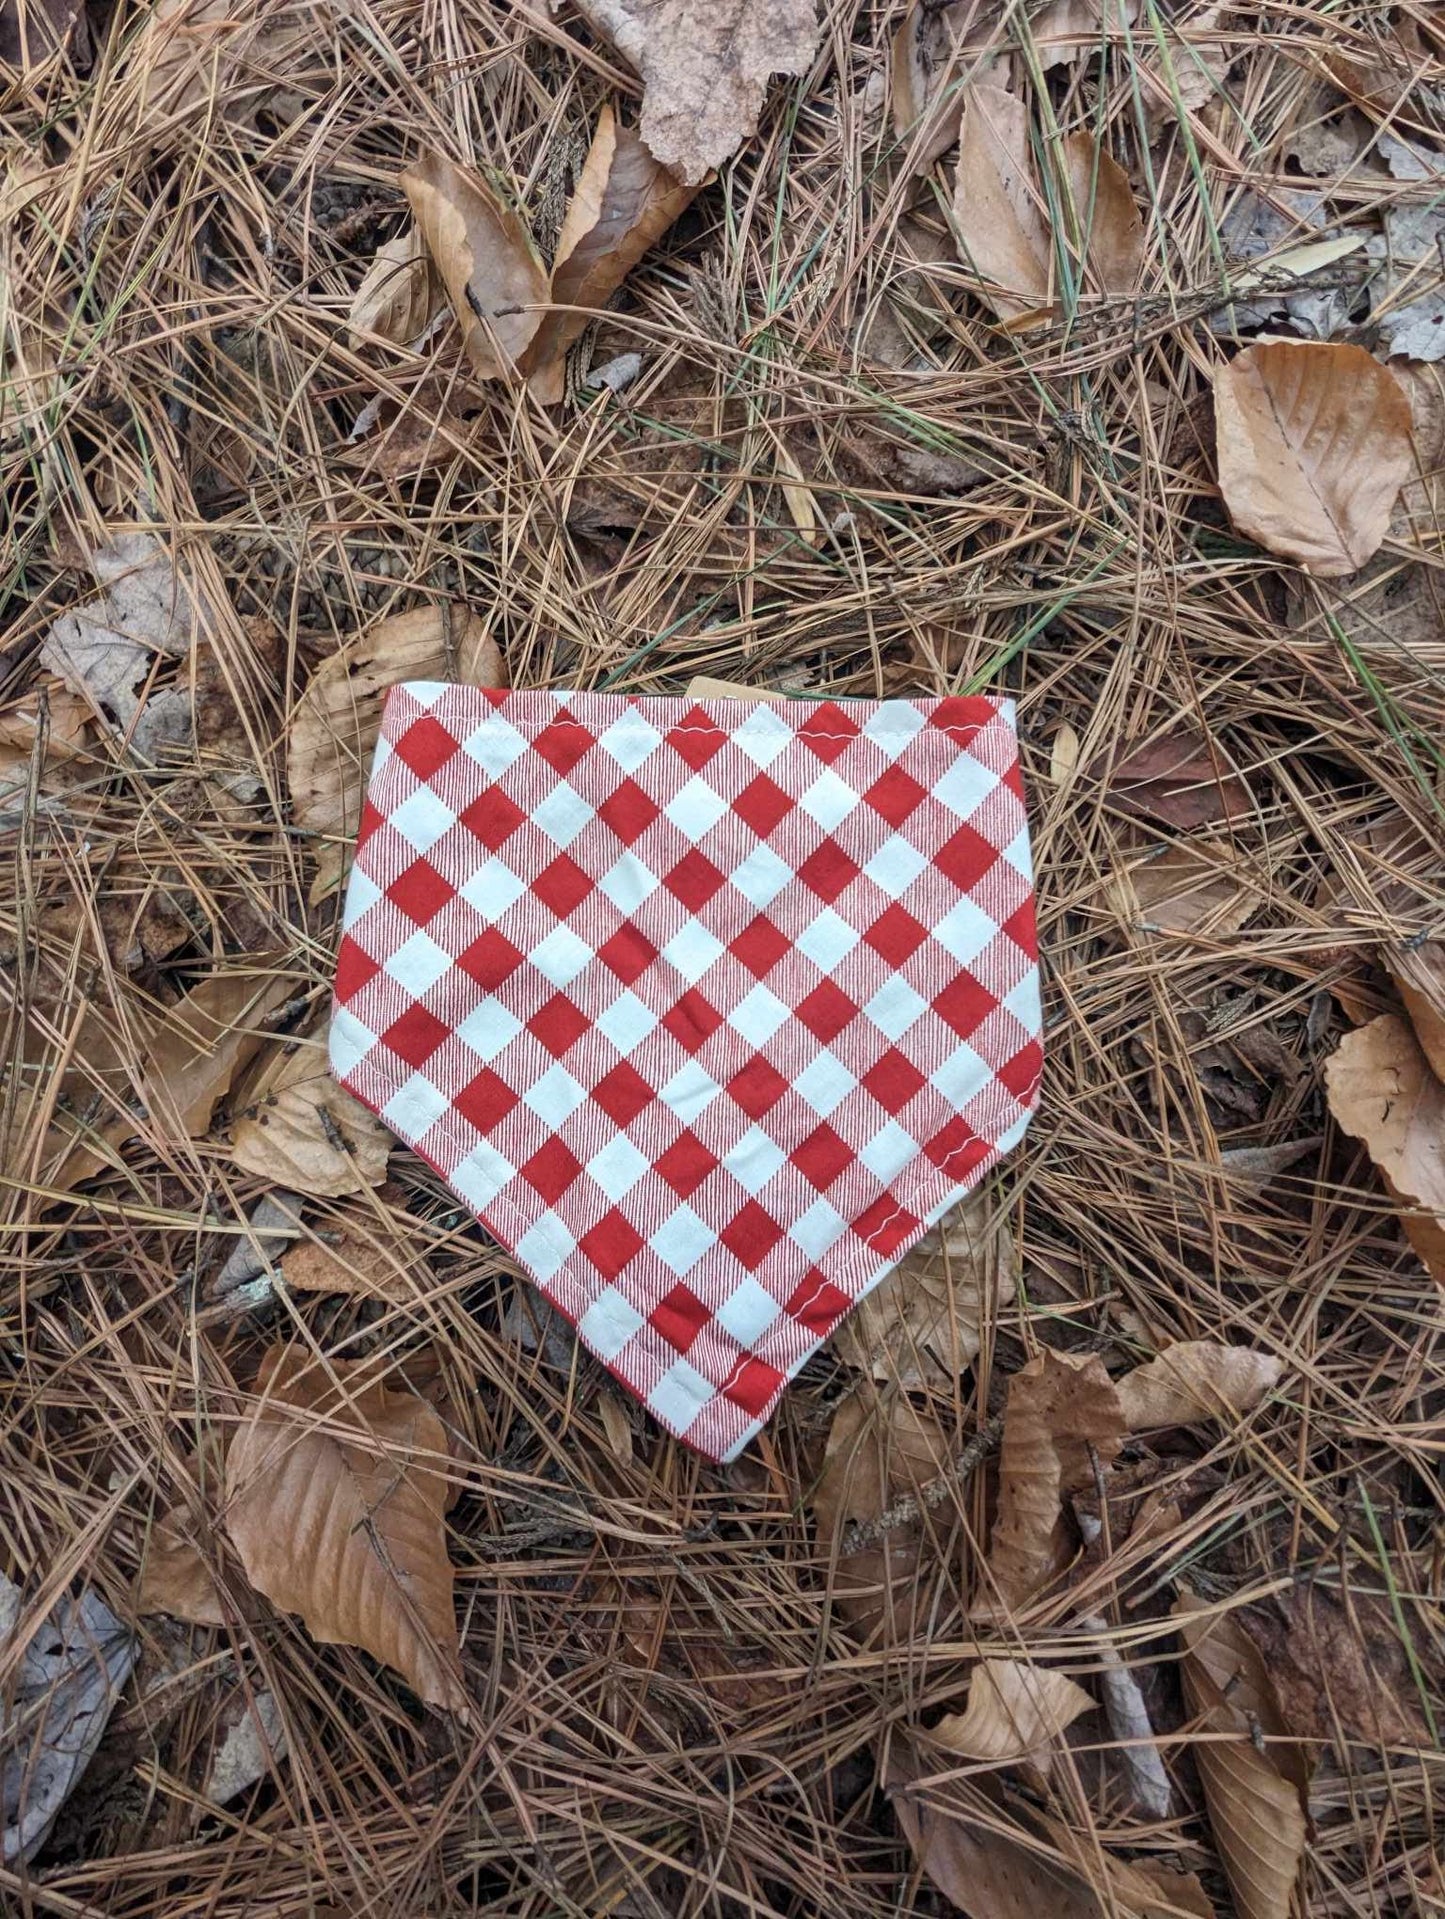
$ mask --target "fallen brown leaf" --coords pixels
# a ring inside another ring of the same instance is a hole
[[[1098,1356],[1069,1354],[1045,1348],[1009,1380],[1000,1457],[998,1507],[991,1536],[986,1579],[972,1608],[974,1618],[993,1618],[1021,1606],[1063,1568],[1069,1543],[1062,1502],[1067,1493],[1092,1482],[1096,1461],[1106,1466],[1118,1455],[1126,1427],[1119,1397]]]
[[[1418,942],[1404,942],[1383,948],[1381,955],[1404,1004],[1417,1039],[1436,1078],[1445,1081],[1445,941],[1431,940]]]
[[[1069,1724],[1096,1705],[1090,1694],[1063,1673],[1014,1659],[988,1660],[976,1667],[971,1675],[965,1712],[948,1715],[927,1733],[930,1740],[960,1757],[993,1767],[1025,1762],[1045,1776],[1051,1767],[1051,1747]]]
[[[465,1717],[466,1707],[443,1518],[449,1493],[441,1465],[447,1455],[447,1437],[437,1414],[419,1396],[391,1391],[376,1379],[372,1362],[320,1361],[302,1346],[279,1346],[266,1353],[256,1385],[257,1403],[231,1439],[226,1465],[226,1524],[249,1581],[279,1608],[299,1613],[315,1639],[359,1647],[401,1674],[425,1702]]]
[[[922,1385],[951,1386],[980,1351],[982,1324],[1015,1297],[1017,1263],[1009,1218],[992,1197],[978,1192],[965,1201],[932,1230],[856,1306],[833,1337],[833,1350],[848,1364],[906,1389]]]
[[[525,226],[478,174],[438,153],[429,153],[403,171],[399,178],[420,232],[456,314],[474,372],[483,380],[502,378],[518,364],[544,321],[549,281]]]
[[[985,79],[1002,84],[1008,73],[1007,56],[989,54],[985,43],[972,37],[981,15],[988,16],[978,0],[959,0],[958,4],[939,6],[931,0],[911,0],[903,20],[894,35],[890,52],[891,119],[896,138],[908,148],[915,172],[924,172],[958,140],[960,120],[968,90]]]
[[[373,336],[405,347],[418,339],[438,311],[442,295],[427,246],[418,225],[412,224],[403,233],[380,245],[353,299],[348,317],[352,345],[360,346]]]
[[[1424,1744],[1431,1737],[1421,1714],[1399,1630],[1387,1602],[1356,1589],[1345,1603],[1314,1580],[1248,1610],[1248,1631],[1265,1661],[1284,1728],[1299,1739],[1352,1740],[1371,1747],[1399,1743]]]
[[[1087,289],[1118,296],[1133,292],[1143,256],[1142,224],[1124,171],[1086,132],[1067,136],[1059,146],[1062,182],[1067,189],[1079,244],[1072,231],[1057,237],[1045,214],[1046,203],[1032,163],[1027,106],[998,85],[983,82],[970,89],[960,129],[959,157],[953,212],[962,257],[984,281],[980,296],[1002,321],[1045,317],[1058,292],[1056,238],[1063,237],[1082,264]]]
[[[490,688],[506,683],[500,654],[485,622],[465,606],[426,606],[377,622],[324,662],[313,676],[293,714],[287,733],[287,766],[295,823],[321,837],[310,898],[313,905],[336,889],[344,875],[361,816],[364,793],[387,691],[402,680],[456,680]]]
[[[347,1294],[406,1303],[417,1299],[418,1285],[397,1255],[355,1230],[330,1231],[326,1241],[305,1239],[294,1244],[281,1262],[281,1272],[287,1286],[295,1290]]]
[[[330,1076],[322,1035],[314,1035],[288,1050],[280,1046],[253,1091],[250,1102],[233,1123],[228,1153],[236,1165],[274,1183],[311,1194],[340,1197],[381,1183],[394,1141],[385,1126]]]
[[[544,404],[555,404],[564,396],[566,352],[646,252],[666,232],[698,192],[697,186],[683,183],[653,156],[637,133],[619,125],[611,105],[603,105],[594,137],[559,236],[552,274],[549,309],[523,360],[529,387]]]
[[[862,1639],[880,1633],[885,1644],[907,1645],[920,1609],[926,1610],[932,1581],[923,1575],[938,1534],[949,1522],[941,1515],[926,1526],[919,1520],[888,1529],[861,1550],[845,1554],[841,1550],[849,1528],[871,1525],[902,1498],[919,1493],[946,1470],[958,1450],[931,1410],[918,1407],[901,1393],[859,1387],[839,1401],[829,1432],[823,1465],[810,1499],[823,1556],[838,1559],[832,1587],[838,1609]]]
[[[1445,1284],[1445,1086],[1435,1076],[1411,1026],[1395,1015],[1380,1015],[1345,1035],[1325,1067],[1326,1094],[1332,1115],[1345,1132],[1363,1141],[1392,1194],[1401,1202],[1401,1223],[1418,1256],[1441,1284]]]
[[[1275,1387],[1284,1370],[1284,1361],[1274,1355],[1205,1340],[1176,1343],[1114,1382],[1128,1432],[1247,1414],[1256,1408]]]
[[[1382,544],[1399,490],[1414,471],[1409,402],[1395,377],[1361,348],[1344,342],[1263,341],[1239,354],[1215,375],[1214,400],[1220,490],[1233,524],[1241,534],[1319,577],[1336,577],[1357,571]]]
[[[920,1866],[934,1885],[969,1919],[1137,1919],[1214,1919],[1214,1911],[1197,1878],[1148,1862],[1124,1862],[1079,1839],[1058,1821],[1039,1818],[1037,1835],[1007,1829],[1008,1809],[1000,1802],[963,1802],[955,1786],[928,1786],[929,1768],[906,1735],[892,1735],[883,1782],[895,1815]]]
[[[144,1055],[146,1104],[154,1120],[168,1130],[173,1128],[189,1138],[202,1138],[208,1130],[216,1106],[231,1088],[232,1082],[267,1041],[266,1021],[297,991],[297,980],[279,971],[266,971],[264,959],[253,968],[231,968],[202,980],[160,1019],[149,1037]]]
[[[1037,45],[1040,71],[1048,72],[1060,64],[1068,64],[1097,51],[1106,38],[1120,34],[1125,25],[1132,25],[1138,17],[1138,0],[1046,0],[1046,4],[1030,19],[1031,31]]]
[[[1254,809],[1250,788],[1233,768],[1222,744],[1190,729],[1178,729],[1131,750],[1115,764],[1108,776],[1108,799],[1116,809],[1127,814],[1157,820],[1184,832],[1225,820],[1243,820]]]
[[[686,0],[578,0],[578,10],[591,27],[609,39],[641,75],[644,85],[640,135],[655,158],[695,187],[755,133],[771,75],[804,76],[811,66],[822,32],[815,0],[726,0],[701,10]]]
[[[1203,1603],[1184,1592],[1173,1607],[1185,1651],[1180,1670],[1186,1701],[1202,1732],[1236,1736],[1204,1738],[1193,1746],[1217,1851],[1241,1919],[1288,1919],[1307,1837],[1308,1775],[1301,1750],[1287,1739],[1265,1665],[1247,1633],[1231,1614],[1213,1615]]]
[[[1250,884],[1243,863],[1230,858],[1230,848],[1207,852],[1193,846],[1179,845],[1137,855],[1115,869],[1108,891],[1114,909],[1125,923],[1148,931],[1198,935],[1219,940],[1240,930],[1264,903],[1259,887]]]

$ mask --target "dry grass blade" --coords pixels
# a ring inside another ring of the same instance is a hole
[[[465,1716],[468,1698],[462,1682],[443,1519],[448,1495],[441,1467],[447,1452],[445,1429],[429,1405],[414,1395],[389,1391],[366,1362],[320,1365],[303,1349],[281,1347],[270,1350],[257,1381],[254,1410],[232,1437],[226,1460],[226,1525],[250,1582],[279,1607],[300,1613],[313,1637],[323,1642],[358,1646],[397,1670],[428,1704]]]

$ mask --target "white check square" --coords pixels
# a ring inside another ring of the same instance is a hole
[[[651,724],[635,712],[619,719],[600,734],[596,744],[627,774],[632,774],[655,752],[663,737]]]
[[[876,1178],[885,1184],[890,1183],[918,1153],[918,1143],[904,1127],[891,1119],[859,1149],[858,1158]]]
[[[620,856],[598,883],[597,888],[622,915],[630,916],[636,912],[657,888],[660,883],[656,877],[634,852],[628,851]]]
[[[531,964],[555,986],[566,987],[586,968],[593,958],[592,947],[568,927],[559,925],[529,954]]]
[[[562,846],[569,846],[595,817],[595,808],[568,784],[561,783],[531,809],[531,818],[553,841]]]
[[[761,1128],[754,1126],[724,1154],[722,1163],[744,1189],[755,1197],[788,1162],[788,1155]]]
[[[864,1014],[886,1037],[895,1042],[920,1018],[928,1011],[930,1002],[916,991],[901,974],[891,974],[863,1008]]]
[[[455,825],[457,814],[428,786],[421,786],[391,812],[390,823],[417,852],[424,854]]]
[[[657,1018],[644,1002],[630,991],[625,991],[596,1017],[595,1026],[624,1056],[634,1050],[657,1026]]]
[[[863,874],[891,898],[899,898],[921,874],[927,871],[932,862],[903,836],[895,834],[872,854],[862,868]]]
[[[672,1273],[679,1277],[685,1276],[717,1242],[716,1229],[710,1226],[687,1204],[678,1207],[652,1236],[648,1243],[655,1254]]]
[[[492,714],[463,740],[461,750],[494,780],[499,779],[529,750],[529,740],[499,715]]]
[[[404,1082],[382,1108],[381,1117],[401,1138],[413,1144],[422,1138],[451,1107],[451,1099],[425,1075],[417,1072]]]
[[[716,1388],[685,1359],[678,1359],[668,1371],[652,1386],[647,1395],[647,1402],[655,1417],[675,1431],[685,1431],[707,1403],[715,1397]]]
[[[547,1126],[556,1132],[587,1097],[586,1089],[557,1061],[544,1073],[530,1084],[522,1094],[523,1101]]]
[[[681,832],[694,842],[701,840],[730,810],[729,804],[700,776],[695,775],[663,808],[664,816]]]
[[[797,883],[794,869],[766,844],[760,842],[729,875],[731,886],[757,909],[764,910],[785,889]]]
[[[820,775],[800,798],[798,804],[826,832],[830,833],[859,805],[859,795],[830,767]]]
[[[652,1162],[623,1134],[619,1133],[586,1163],[586,1172],[614,1204],[631,1190],[650,1168]]]
[[[730,736],[732,742],[757,765],[765,767],[778,757],[795,738],[794,730],[764,703],[758,703],[748,715],[732,729]]]
[[[727,949],[724,945],[699,919],[689,918],[661,950],[661,958],[676,970],[689,985],[695,985]]]
[[[581,1339],[605,1362],[615,1358],[646,1323],[644,1318],[621,1293],[611,1286],[601,1292],[577,1323],[577,1331]]]
[[[858,943],[861,935],[831,908],[826,908],[798,935],[796,947],[824,973],[833,973]]]
[[[528,890],[526,883],[500,858],[493,856],[468,877],[458,890],[459,896],[488,923],[497,922]]]
[[[752,1348],[763,1337],[778,1317],[782,1309],[777,1300],[752,1276],[748,1274],[717,1310],[716,1317],[720,1325],[743,1347]]]
[[[422,999],[454,964],[452,957],[423,930],[418,930],[385,961],[384,972],[414,999]]]
[[[794,1075],[793,1088],[821,1118],[826,1118],[856,1089],[856,1076],[830,1051],[823,1049],[801,1072]]]
[[[751,1045],[761,1049],[792,1016],[789,1007],[760,982],[728,1014],[728,1025]]]
[[[523,1023],[495,996],[488,996],[457,1024],[456,1035],[474,1053],[485,1062],[493,1061],[523,1029]]]

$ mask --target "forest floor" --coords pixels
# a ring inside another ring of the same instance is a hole
[[[3,650],[0,667],[0,1031],[0,1681],[5,1913],[232,1919],[488,1914],[779,1917],[1443,1913],[1438,1722],[1445,1696],[1439,1346],[1445,1259],[1445,537],[1445,37],[1428,4],[1052,2],[754,7],[804,46],[693,179],[549,375],[483,378],[414,232],[399,171],[431,155],[473,166],[549,267],[605,108],[632,130],[695,37],[705,63],[718,9],[659,0],[638,59],[588,23],[640,9],[477,0],[40,4],[5,3],[0,268]],[[858,1321],[811,1359],[759,1441],[716,1468],[665,1436],[555,1320],[441,1182],[326,1079],[324,1039],[348,842],[382,686],[461,670],[524,686],[680,693],[701,675],[787,696],[1005,692],[1017,700],[1037,874],[1048,1058],[1042,1106],[1024,1143]],[[1400,404],[1369,401],[1311,482],[1380,524],[1346,571],[1264,550],[1221,498],[1214,382],[1260,335],[1346,346],[1409,404],[1407,474],[1375,445]],[[235,1475],[280,1367],[309,1479],[261,1513]],[[306,1531],[310,1484],[394,1473],[350,1529]],[[399,1572],[382,1533],[410,1497],[446,1549]],[[71,1767],[42,1708],[59,1678],[91,1699]],[[1033,1573],[1010,1584],[1000,1555],[1031,1497]],[[398,295],[357,303],[380,247],[395,243]],[[985,110],[1024,129],[1011,175]],[[1186,1341],[1195,1371],[1135,1376]]]

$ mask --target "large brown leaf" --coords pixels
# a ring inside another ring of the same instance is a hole
[[[640,134],[654,157],[696,187],[755,132],[770,77],[775,73],[801,77],[810,69],[822,32],[815,0],[716,0],[702,9],[684,0],[577,0],[579,13],[637,69],[645,84]]]
[[[1402,1209],[1402,1223],[1415,1251],[1440,1284],[1445,1285],[1445,1084],[1436,1078],[1410,1024],[1394,1015],[1381,1015],[1347,1034],[1324,1067],[1328,1102],[1335,1120],[1346,1132],[1363,1141]]]
[[[1383,542],[1399,490],[1413,472],[1410,405],[1397,379],[1360,347],[1347,343],[1273,340],[1255,344],[1219,370],[1213,387],[1220,491],[1237,531],[1319,577],[1337,577],[1359,570]]]
[[[601,110],[595,135],[559,236],[551,281],[551,305],[524,359],[530,389],[547,405],[563,398],[566,351],[654,242],[662,236],[696,195],[697,186],[684,183],[654,158],[637,133],[619,125],[610,104]]]
[[[1184,832],[1225,820],[1244,820],[1254,805],[1249,787],[1233,768],[1228,755],[1220,743],[1191,728],[1180,727],[1135,747],[1114,765],[1108,779],[1108,798],[1114,807],[1127,814],[1157,820]]]
[[[525,226],[475,171],[432,152],[402,171],[400,182],[461,326],[464,343],[475,373],[483,380],[502,377],[518,364],[540,327],[548,294],[548,279]]]
[[[1093,1480],[1095,1459],[1106,1466],[1119,1454],[1126,1424],[1118,1395],[1097,1355],[1066,1354],[1046,1348],[1010,1379],[1000,1459],[998,1508],[990,1543],[988,1577],[973,1607],[975,1617],[992,1618],[1021,1606],[1061,1570],[1068,1550],[1062,1498]]]
[[[506,683],[500,655],[484,621],[461,604],[449,606],[428,605],[377,622],[324,662],[313,676],[293,714],[287,733],[287,765],[295,823],[319,836],[316,875],[309,894],[313,904],[335,890],[345,873],[361,815],[364,793],[387,692],[403,680],[456,680],[488,688]]]
[[[441,1421],[424,1399],[381,1384],[372,1362],[323,1362],[300,1345],[271,1348],[256,1383],[256,1403],[231,1440],[226,1463],[226,1524],[250,1582],[279,1608],[299,1613],[316,1640],[359,1647],[400,1673],[424,1701],[465,1716],[466,1706],[445,1536],[447,1438]]]
[[[1197,1878],[1147,1862],[1123,1862],[1079,1838],[1056,1820],[1038,1819],[1037,1844],[1026,1831],[1010,1831],[1002,1802],[965,1802],[956,1786],[927,1786],[928,1769],[914,1744],[900,1733],[890,1740],[889,1762],[883,1782],[897,1819],[918,1862],[933,1884],[969,1919],[1214,1919],[1213,1909]]]
[[[1132,293],[1143,258],[1142,224],[1125,173],[1085,131],[1068,136],[1059,144],[1059,191],[1068,198],[1065,232],[1057,237],[1045,211],[1047,204],[1032,161],[1028,111],[1023,101],[999,86],[983,82],[970,89],[961,125],[954,216],[962,256],[981,277],[980,297],[1006,322],[1046,315],[1058,293],[1056,237],[1062,240],[1082,272],[1084,290],[1117,296]]]
[[[216,1106],[237,1076],[268,1039],[267,1021],[297,989],[297,980],[278,971],[267,972],[259,961],[254,968],[233,967],[201,981],[157,1023],[145,1051],[145,1095],[152,1119],[163,1128],[197,1139],[206,1135]]]
[[[979,1352],[984,1321],[1014,1298],[1017,1265],[1009,1216],[992,1197],[980,1193],[970,1197],[928,1233],[850,1313],[832,1340],[835,1352],[847,1363],[905,1388],[934,1384],[949,1388]]]
[[[1174,1609],[1185,1651],[1180,1669],[1186,1701],[1206,1738],[1193,1745],[1215,1843],[1241,1919],[1288,1919],[1306,1840],[1307,1772],[1301,1750],[1287,1739],[1264,1663],[1243,1628],[1231,1615],[1217,1615],[1189,1594],[1182,1594]]]

